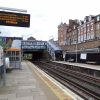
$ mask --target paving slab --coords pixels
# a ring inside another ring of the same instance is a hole
[[[38,82],[38,79],[36,79],[35,74],[33,75],[31,70],[29,68],[25,61],[23,61],[22,64],[22,69],[15,69],[10,72],[6,74],[6,84],[5,86],[1,85],[3,86],[0,85],[0,100],[50,100],[50,99],[49,95],[50,97],[51,95],[52,94],[53,97],[54,95],[54,99],[51,100],[58,100],[58,99],[52,92],[51,94],[52,91],[48,89],[45,89],[49,91],[48,93],[50,93],[50,94],[47,95],[46,91],[47,93],[47,91],[44,90],[39,82],[40,82],[40,79]],[[44,84],[43,87],[45,86]]]

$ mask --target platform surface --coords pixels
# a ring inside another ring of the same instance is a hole
[[[26,63],[27,62],[22,62],[22,69],[12,70],[11,72],[7,73],[6,78],[6,84],[5,86],[1,85],[0,86],[0,100],[59,100],[57,96],[49,89],[48,88],[44,83],[37,79],[37,75],[36,77],[35,74],[31,73],[33,72],[31,71]]]
[[[100,70],[100,65],[94,65],[88,64],[78,63],[72,62],[60,61],[52,61],[54,62],[61,63],[69,65],[77,66],[80,67],[87,68],[95,70]]]

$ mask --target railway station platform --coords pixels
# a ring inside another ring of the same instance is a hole
[[[95,65],[87,64],[79,63],[71,62],[59,61],[52,61],[55,62],[64,64],[76,66],[80,67],[87,68],[95,70],[100,70],[100,65]]]
[[[98,77],[100,77],[100,65],[90,64],[77,63],[73,62],[59,61],[51,61],[55,63],[68,65],[70,68],[70,69],[74,70],[87,74]]]
[[[40,73],[36,70],[33,64],[27,61],[24,61],[20,64],[22,64],[22,69],[12,70],[11,72],[7,73],[6,78],[6,82],[5,86],[1,85],[0,86],[0,100],[81,100],[79,99],[75,99],[73,94],[73,96],[66,93],[54,84]]]

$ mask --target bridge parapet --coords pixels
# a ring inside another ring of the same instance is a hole
[[[43,50],[47,49],[47,42],[46,41],[42,41],[32,40],[24,40],[21,42],[21,46],[23,50]]]

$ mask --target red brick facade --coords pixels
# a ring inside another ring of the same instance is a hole
[[[94,16],[89,15],[91,16],[86,16],[83,21],[80,21],[80,22],[77,20],[69,20],[69,24],[63,23],[65,24],[61,23],[58,27],[58,42],[60,46],[62,46],[63,49],[67,51],[72,51],[76,50],[76,43],[77,45],[77,49],[79,50],[93,48],[98,48],[100,45],[100,15]]]
[[[66,32],[68,27],[66,23],[63,24],[62,22],[58,27],[58,41],[59,45],[65,45],[66,37]]]

